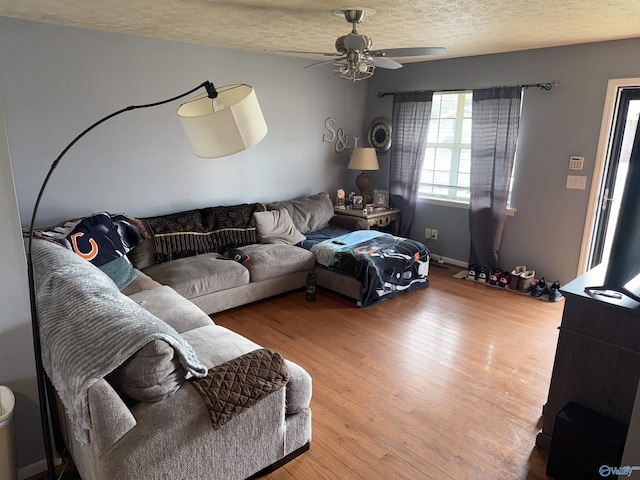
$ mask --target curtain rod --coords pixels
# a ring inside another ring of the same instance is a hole
[[[516,87],[527,88],[531,88],[536,87],[548,91],[555,87],[559,86],[561,82],[557,79],[554,79],[552,82],[529,84],[516,85]],[[403,93],[420,93],[431,90],[419,90],[415,91],[391,92],[376,92],[377,98],[382,98],[386,96],[391,95]],[[474,89],[468,88],[460,88],[458,89],[449,89],[439,90],[433,89],[433,91],[444,92],[472,91]],[[489,87],[492,88],[507,88],[505,87]]]

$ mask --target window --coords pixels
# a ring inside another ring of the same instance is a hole
[[[434,93],[427,142],[426,152],[418,192],[418,196],[422,198],[434,198],[468,203],[470,196],[470,169],[471,147],[472,107],[472,91],[449,93]]]
[[[471,132],[472,128],[472,101],[473,95],[471,91],[434,93],[427,142],[426,152],[419,185],[418,198],[429,199],[436,199],[468,204],[470,199]],[[513,170],[509,187],[508,205],[512,215],[515,211],[510,207],[513,182]],[[517,155],[514,159],[514,168],[516,160]]]

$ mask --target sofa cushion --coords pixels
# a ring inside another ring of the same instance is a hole
[[[332,202],[327,192],[322,192],[313,195],[292,200],[269,203],[266,207],[270,210],[276,210],[283,207],[287,209],[296,228],[300,233],[304,234],[327,227],[329,220],[334,216],[333,206]]]
[[[150,277],[141,271],[136,269],[137,276],[128,286],[121,290],[124,295],[130,296],[136,293],[161,286],[161,284]]]
[[[144,272],[159,283],[170,286],[181,295],[189,299],[210,293],[236,287],[249,283],[249,271],[244,266],[217,253],[209,253],[200,255],[178,259],[148,267]]]
[[[156,250],[154,241],[150,238],[144,240],[127,254],[130,260],[136,269],[142,270],[152,265],[156,264]]]
[[[254,213],[254,219],[256,226],[259,242],[269,244],[283,244],[294,245],[306,239],[306,237],[299,232],[294,225],[286,207],[280,209]]]
[[[158,286],[158,287],[143,291],[130,295],[130,298],[151,313],[172,327],[180,334],[195,328],[212,324],[213,322],[200,308],[179,294],[169,286]]]
[[[157,339],[146,344],[107,377],[108,382],[126,399],[144,402],[158,402],[175,392],[186,379],[186,372],[179,361],[172,346],[163,340]]]
[[[304,249],[292,245],[276,244],[255,244],[245,246],[244,251],[251,257],[251,261],[246,264],[246,268],[250,271],[251,282],[256,282],[270,279],[279,276],[291,273],[311,270],[314,268],[316,261],[315,255]]]

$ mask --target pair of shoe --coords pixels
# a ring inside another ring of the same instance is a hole
[[[469,268],[469,270],[466,279],[473,281],[477,281],[480,283],[487,283],[489,270],[485,267],[479,266],[473,263]]]
[[[529,293],[532,289],[534,285],[535,279],[535,270],[527,270],[526,266],[516,266],[512,271],[510,277],[509,289],[516,290],[522,293]]]
[[[503,273],[502,269],[498,268],[497,268],[490,270],[489,280],[489,284],[492,285],[500,285],[500,281],[502,277]]]
[[[560,284],[557,279],[550,287],[547,285],[544,277],[543,277],[536,282],[531,290],[530,295],[538,298],[544,295],[548,295],[548,300],[551,302],[557,302],[563,297],[559,290],[560,290]]]

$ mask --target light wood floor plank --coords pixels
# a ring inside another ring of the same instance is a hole
[[[431,268],[431,286],[360,310],[353,301],[319,288],[316,302],[306,302],[304,291],[284,295],[215,315],[213,320],[264,346],[280,351],[285,357],[303,366],[313,376],[313,440],[309,451],[266,477],[271,480],[290,479],[516,479],[545,480],[547,453],[535,447],[535,437],[540,428],[542,406],[546,400],[564,302],[552,303],[498,288],[453,278],[454,269]]]

